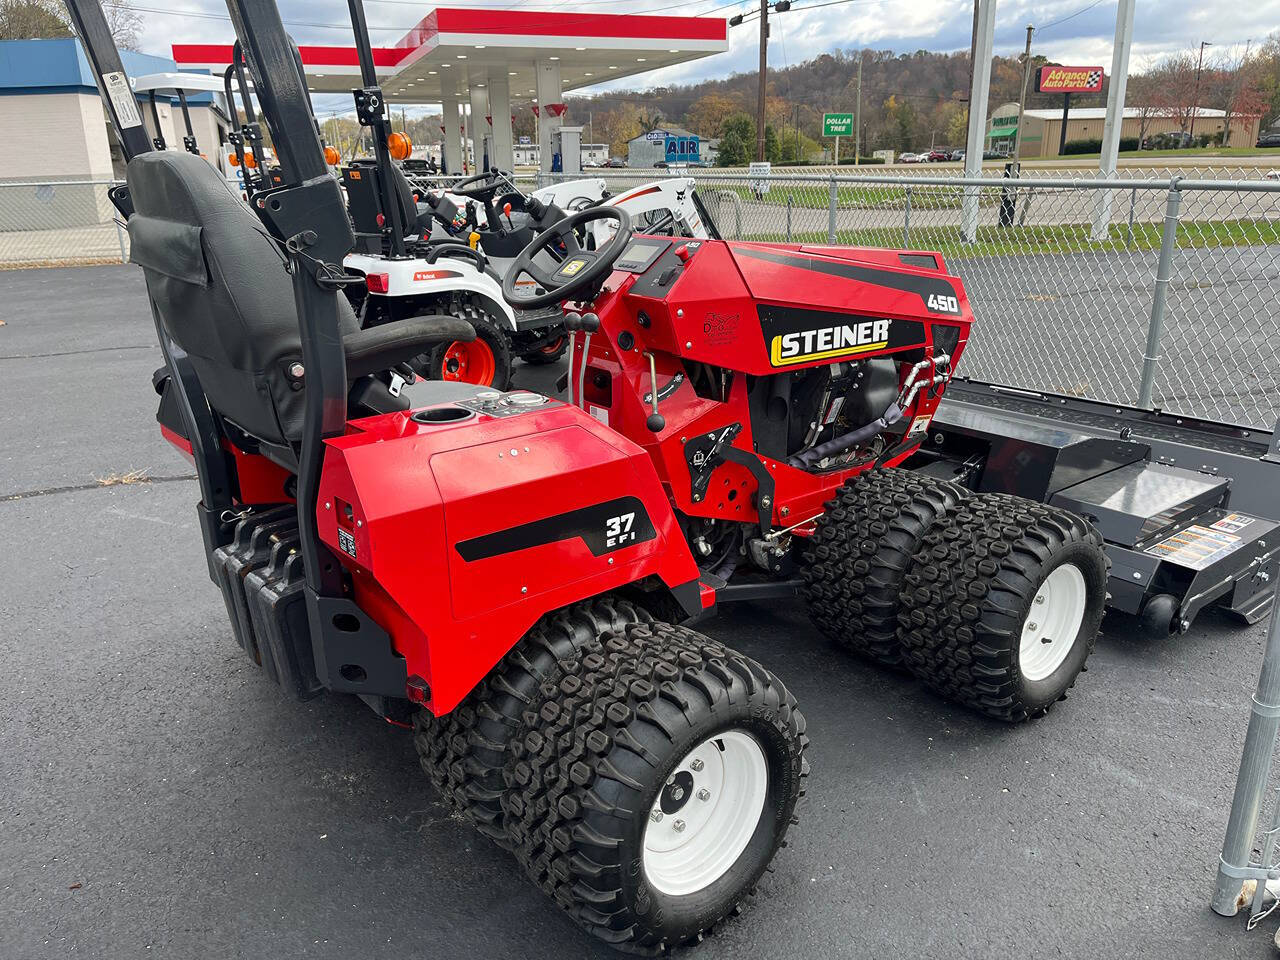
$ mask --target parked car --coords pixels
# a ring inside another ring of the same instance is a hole
[[[668,169],[670,165],[665,161],[658,161],[653,164],[653,167],[659,169]]]
[[[626,163],[622,158],[614,157],[605,162],[604,166],[610,168],[621,168],[626,167]]]
[[[898,162],[905,164],[911,164],[920,163],[923,155],[909,152],[905,152],[899,156]]]
[[[1280,131],[1262,133],[1256,144],[1257,148],[1270,147],[1280,147]]]
[[[952,161],[962,161],[965,159],[966,153],[965,149],[957,149],[952,151],[949,159]]]
[[[1280,170],[1270,170],[1264,175],[1264,179],[1280,181]]]
[[[934,147],[927,153],[926,158],[928,162],[944,162],[951,159],[951,152],[948,148],[938,147]]]

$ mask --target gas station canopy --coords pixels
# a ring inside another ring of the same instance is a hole
[[[512,99],[532,98],[537,90],[536,63],[557,63],[562,91],[576,89],[698,59],[727,49],[727,21],[722,18],[631,15],[450,8],[434,9],[393,46],[375,47],[373,52],[379,80],[389,101],[435,104],[454,90],[486,85],[490,76],[499,72],[508,79]],[[309,86],[316,93],[348,92],[358,84],[359,70],[354,46],[300,46]],[[220,73],[231,62],[231,44],[174,44],[173,55],[181,69],[206,68]]]

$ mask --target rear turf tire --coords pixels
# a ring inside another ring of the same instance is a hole
[[[1076,513],[1009,495],[972,495],[955,513],[939,521],[923,540],[906,579],[906,593],[899,620],[905,663],[913,673],[942,695],[997,719],[1014,723],[1043,715],[1072,688],[1094,645],[1105,608],[1109,564],[1099,531]]]
[[[586,646],[598,643],[599,637],[652,618],[627,601],[603,597],[548,614],[535,625],[453,712],[438,718],[426,710],[419,710],[414,719],[414,740],[422,767],[442,797],[487,837],[507,847],[501,800],[505,787],[503,776],[509,744],[525,735],[524,712],[537,700],[542,683],[557,681],[562,674],[562,663],[579,655]]]
[[[855,653],[888,665],[899,665],[903,657],[897,634],[901,594],[910,564],[923,539],[936,521],[954,511],[969,492],[956,484],[904,469],[872,469],[846,482],[828,504],[809,545],[802,571],[804,582],[801,593],[813,621],[825,635]]]
[[[782,682],[754,661],[687,628],[653,622],[606,634],[556,683],[543,685],[543,699],[526,717],[527,734],[512,747],[503,806],[514,851],[531,878],[590,933],[624,951],[651,953],[699,940],[721,919],[737,912],[783,843],[807,775],[805,722]],[[682,840],[688,843],[692,866],[687,872],[656,856]],[[710,773],[715,767],[740,787],[712,794]],[[688,822],[688,835],[673,826],[680,817]],[[661,823],[651,816],[656,806],[667,811]],[[723,824],[712,815],[726,801]]]

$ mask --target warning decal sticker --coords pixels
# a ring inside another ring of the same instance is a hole
[[[1210,525],[1214,529],[1224,531],[1228,533],[1236,533],[1254,522],[1255,518],[1246,515],[1235,513],[1231,513]]]
[[[353,558],[357,557],[356,543],[353,534],[345,529],[339,528],[338,533],[339,547]]]
[[[1233,534],[1196,524],[1148,548],[1145,552],[1163,559],[1168,560],[1197,571],[1205,569],[1217,560],[1239,549],[1242,544],[1241,538]]]
[[[117,119],[122,129],[140,126],[143,121],[139,113],[134,93],[125,74],[121,72],[109,72],[102,75],[102,82],[116,114]]]

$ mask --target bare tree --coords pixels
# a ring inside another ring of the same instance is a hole
[[[1129,79],[1127,89],[1127,108],[1136,111],[1139,126],[1138,135],[1139,149],[1145,143],[1151,123],[1155,119],[1169,115],[1168,107],[1161,92],[1159,80],[1153,75],[1151,66],[1133,75]]]
[[[58,0],[0,0],[0,40],[15,40],[60,37],[70,37],[71,33],[63,6]]]
[[[143,20],[141,14],[132,7],[130,0],[108,0],[102,5],[109,29],[118,47],[133,51],[138,51],[143,31]]]
[[[0,0],[0,40],[73,37],[65,6],[58,0]],[[132,6],[130,0],[105,0],[103,7],[107,22],[117,45],[123,49],[137,50],[143,30],[143,18]]]
[[[1213,73],[1209,79],[1210,103],[1225,110],[1222,146],[1250,146],[1251,143],[1230,144],[1232,121],[1243,118],[1262,117],[1268,106],[1267,99],[1262,90],[1264,63],[1256,57],[1250,58],[1251,44],[1246,44],[1243,48],[1235,47],[1229,49],[1215,61]]]
[[[1195,80],[1196,70],[1196,57],[1191,51],[1168,55],[1144,75],[1152,82],[1153,105],[1161,111],[1159,115],[1175,119],[1181,132],[1186,133],[1196,106],[1197,93]]]

